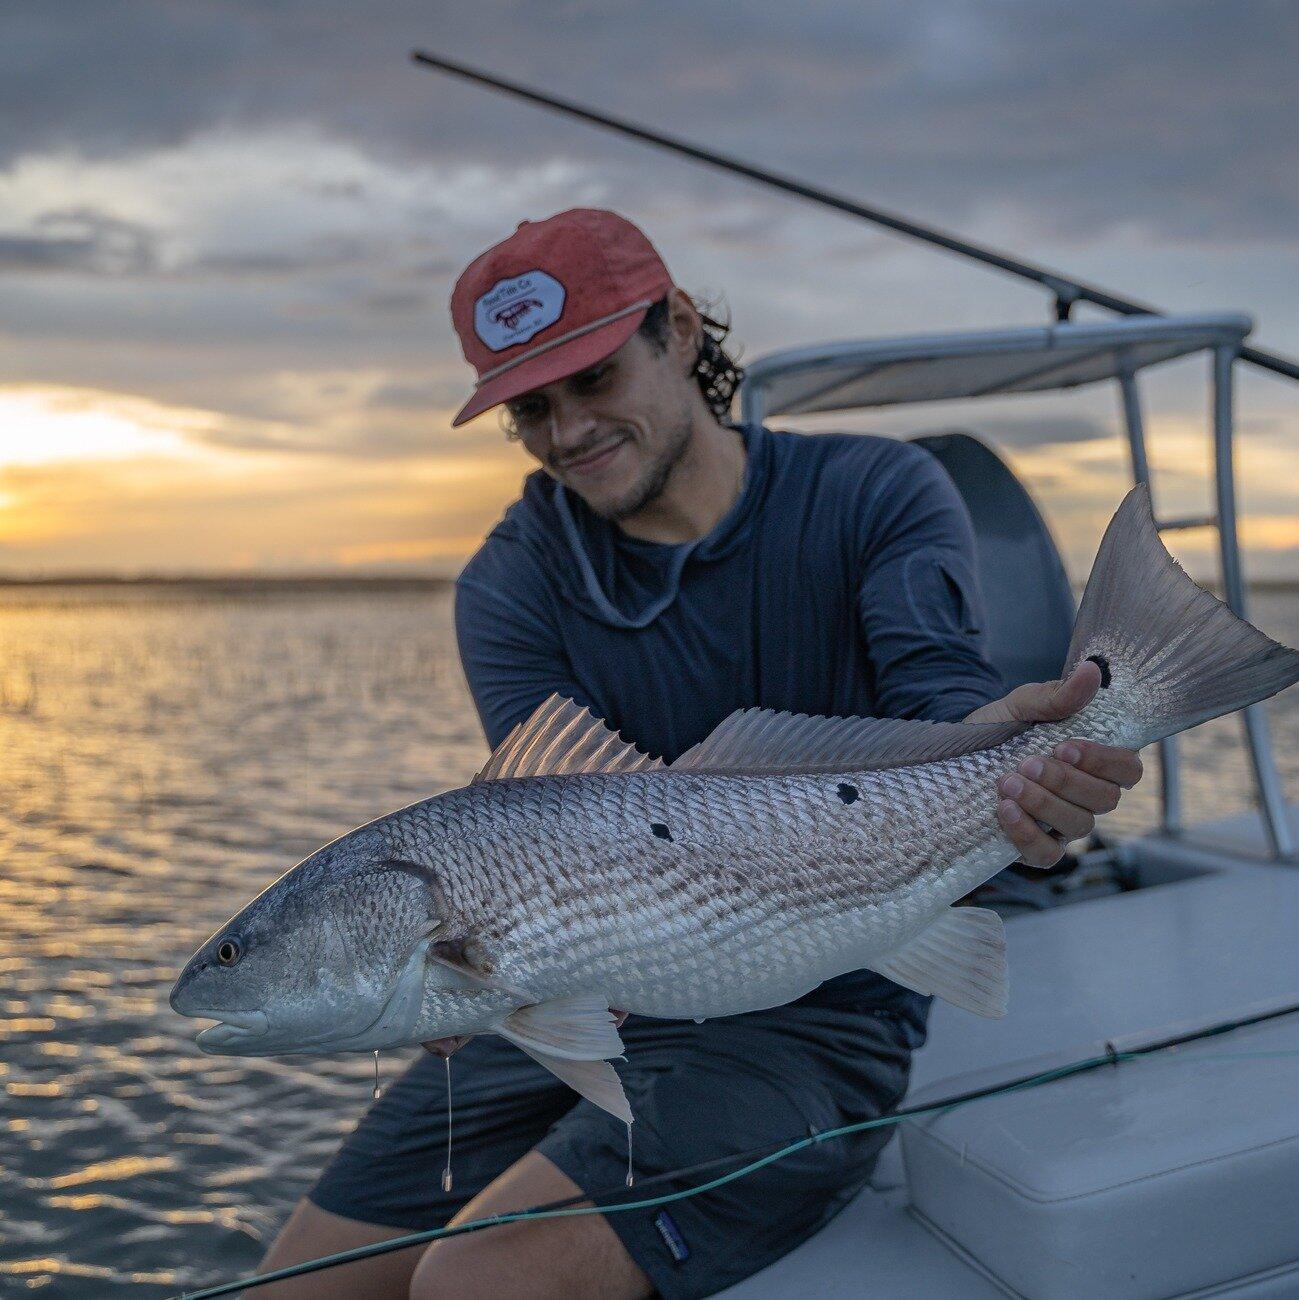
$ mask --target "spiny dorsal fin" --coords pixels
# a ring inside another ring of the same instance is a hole
[[[627,743],[585,708],[554,692],[526,721],[519,723],[499,745],[472,783],[506,778],[564,774],[628,772],[662,767],[662,762]]]
[[[732,713],[703,740],[672,762],[672,770],[687,769],[756,773],[761,772],[865,771],[915,765],[954,757],[997,746],[1023,731],[1027,723],[971,724],[857,717],[825,717],[753,708]]]

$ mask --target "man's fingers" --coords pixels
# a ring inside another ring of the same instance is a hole
[[[1055,747],[1054,754],[1063,761],[1099,779],[1112,782],[1126,789],[1134,786],[1143,776],[1143,764],[1137,752],[1131,749],[1109,746],[1086,740],[1070,739]]]
[[[999,801],[997,813],[998,819],[1007,837],[1019,852],[1022,860],[1030,865],[1045,867],[1053,865],[1063,856],[1064,846],[1059,840],[1042,831],[1033,818],[1022,810],[1016,801],[1004,798]]]
[[[1033,782],[1069,803],[1093,813],[1105,813],[1113,811],[1118,806],[1121,790],[1116,782],[1099,778],[1057,758],[1034,756],[1023,760],[1018,766],[1018,772]]]
[[[1087,836],[1095,827],[1095,814],[1110,812],[1117,806],[1122,790],[1136,784],[1143,774],[1141,760],[1134,750],[1071,739],[1056,746],[1053,756],[1031,756],[999,781],[998,821],[1027,864],[1039,866],[1052,866],[1062,855],[1064,846],[1047,832],[1055,832],[1067,842]]]
[[[1059,832],[1068,841],[1079,839],[1091,833],[1095,824],[1094,815],[1089,811],[1063,799],[1017,773],[1010,773],[999,782],[999,790],[1004,797],[1013,801],[1030,818],[1042,822],[1051,830]]]
[[[451,1055],[470,1040],[475,1035],[460,1035],[422,1042],[422,1046],[431,1053],[443,1059],[449,1059]]]

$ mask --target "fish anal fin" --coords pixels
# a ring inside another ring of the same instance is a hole
[[[518,724],[497,747],[471,784],[489,780],[549,775],[626,772],[662,767],[662,761],[635,748],[600,720],[573,701],[554,692],[527,720]]]
[[[871,969],[918,993],[933,995],[980,1016],[998,1018],[1005,1015],[1007,1006],[1007,985],[1004,929],[999,914],[984,908],[962,906],[947,909],[921,933],[883,959],[870,962]]]
[[[517,1045],[533,1059],[586,1099],[629,1126],[634,1120],[621,1080],[607,1060],[574,1060],[552,1056],[515,1039]]]
[[[521,1007],[507,1016],[497,1028],[498,1032],[517,1045],[555,1057],[573,1061],[605,1059],[622,1055],[623,1048],[614,1017],[602,995],[580,994]]]

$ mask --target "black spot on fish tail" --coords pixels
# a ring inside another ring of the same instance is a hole
[[[845,782],[838,784],[837,789],[838,797],[846,804],[850,804],[856,801],[860,798],[860,794],[858,790],[854,785]]]
[[[1101,681],[1100,685],[1102,689],[1110,687],[1112,678],[1110,667],[1107,659],[1100,655],[1092,655],[1087,657],[1087,660],[1096,664],[1100,670],[1101,676]]]
[[[667,825],[660,822],[651,822],[650,827],[654,835],[661,839],[672,841],[673,838]]]

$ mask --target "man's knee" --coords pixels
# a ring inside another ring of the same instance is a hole
[[[487,1242],[479,1242],[467,1238],[440,1241],[427,1248],[412,1276],[409,1293],[410,1300],[445,1300],[453,1296],[458,1300],[504,1300],[524,1294],[518,1278],[510,1287],[508,1276],[502,1278],[502,1265],[508,1262]],[[542,1293],[532,1290],[526,1293],[540,1300]]]
[[[604,1216],[592,1214],[504,1224],[435,1242],[424,1252],[411,1281],[410,1300],[568,1300],[645,1300],[654,1290]],[[545,1156],[533,1150],[498,1178],[459,1212],[452,1223],[461,1223],[580,1195],[581,1189]]]
[[[364,1294],[370,1300],[403,1300],[408,1293],[410,1276],[419,1260],[420,1247],[416,1246],[288,1279],[259,1288],[255,1294],[268,1300],[339,1300]],[[258,1273],[266,1273],[345,1250],[402,1236],[404,1230],[365,1223],[334,1214],[305,1199],[300,1201],[260,1265]]]
[[[590,1233],[561,1232],[551,1244],[543,1235],[548,1224],[529,1225],[529,1240],[521,1240],[519,1234],[494,1236],[499,1229],[488,1229],[476,1234],[436,1242],[426,1250],[410,1282],[410,1300],[555,1300],[642,1300],[652,1294],[652,1288],[603,1221],[592,1215]]]

